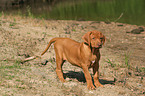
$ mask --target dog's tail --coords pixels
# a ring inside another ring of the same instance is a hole
[[[53,38],[53,40],[52,38],[46,48],[41,55],[41,56],[44,55],[44,54],[49,48],[51,44],[55,42],[58,38]]]

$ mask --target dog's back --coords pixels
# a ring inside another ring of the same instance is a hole
[[[80,49],[79,51],[81,44],[81,43],[75,41],[69,38],[59,38],[61,39],[57,39],[54,44],[54,48],[57,55],[58,53],[59,57],[60,57],[64,60],[66,60],[70,62],[70,63],[74,65],[79,65],[75,63],[78,63],[80,58],[79,59],[80,55]]]

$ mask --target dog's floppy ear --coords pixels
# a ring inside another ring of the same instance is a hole
[[[90,47],[91,40],[90,36],[92,32],[87,32],[82,38],[86,44],[87,43]]]

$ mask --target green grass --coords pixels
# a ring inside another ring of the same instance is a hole
[[[1,64],[0,69],[12,69],[17,68],[21,69],[20,62],[21,64],[20,60],[15,60],[15,61],[13,65],[9,65],[5,64],[7,65]],[[10,61],[6,60],[5,63],[8,63]]]
[[[21,16],[34,18],[45,19],[49,19],[66,20],[87,20],[98,21],[115,22],[117,19],[117,22],[127,23],[132,24],[141,25],[145,25],[144,19],[145,15],[144,10],[144,0],[136,1],[138,0],[113,0],[109,1],[105,0],[106,1],[98,0],[65,0],[65,1],[55,4],[55,6],[52,6],[52,10],[48,11],[48,10],[45,4],[46,9],[40,11],[38,8],[29,6],[22,10],[21,8],[13,11],[12,14],[13,14]],[[0,18],[3,14],[3,12],[0,12]],[[117,18],[119,18],[121,14],[123,14],[120,19]],[[11,14],[11,13],[12,12],[6,12],[9,14]],[[43,7],[41,6],[43,5],[39,6],[37,7]],[[37,1],[36,4],[38,3]]]
[[[8,60],[4,60],[6,61],[1,61],[0,64],[1,62],[0,67],[0,86],[4,86],[2,87],[7,88],[13,89],[13,88],[17,90],[22,90],[26,88],[26,87],[22,85],[25,85],[22,78],[20,77],[23,75],[25,76],[27,68],[23,66],[20,64],[20,60],[12,60],[14,61]],[[12,90],[14,93],[16,92]],[[7,94],[6,92],[6,96],[8,96]],[[13,96],[12,93],[11,95]]]
[[[33,18],[34,18],[34,16],[31,11],[31,7],[29,6],[27,6],[26,10],[27,8],[27,16]]]
[[[0,18],[2,16],[2,12],[0,12]]]
[[[17,23],[16,24],[16,19],[14,18],[13,22],[10,22],[9,26],[12,27],[16,25]]]
[[[145,67],[136,67],[136,72],[140,72],[138,73],[143,72],[145,73]]]
[[[76,1],[72,2],[72,1],[61,2],[57,4],[56,5],[49,13],[46,12],[42,14],[48,14],[43,16],[48,16],[43,18],[47,18],[60,19],[66,20],[70,19],[77,20],[81,19],[88,20],[107,21],[111,22],[112,21],[116,21],[123,12],[123,16],[117,21],[120,22],[134,24],[145,24],[143,21],[143,19],[145,15],[143,12],[144,12],[144,0],[140,0],[140,2],[139,2],[135,0],[117,0],[105,1],[97,0],[99,1],[89,0],[79,0],[81,1]]]
[[[130,68],[129,61],[129,55],[125,54],[125,66],[129,69]]]
[[[129,55],[127,54],[126,53],[124,59],[124,63],[122,63],[122,65],[114,63],[115,62],[109,59],[106,60],[105,62],[106,62],[113,68],[118,69],[120,67],[121,68],[125,68],[130,69],[131,67],[131,65],[129,63]]]
[[[141,67],[139,70],[141,71],[139,72],[144,72],[145,74],[145,67]]]
[[[4,79],[11,80],[16,77],[13,75],[16,74],[17,74],[18,70],[21,69],[22,69],[20,64],[20,60],[16,60],[12,63],[14,64],[8,64],[11,62],[7,60],[0,62],[1,63],[0,68],[0,74],[1,72],[0,77],[1,82],[0,80],[1,83],[3,80]]]
[[[108,58],[106,62],[113,68],[116,67],[117,64],[114,63],[109,59]]]

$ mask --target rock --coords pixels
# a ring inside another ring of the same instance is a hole
[[[142,32],[144,31],[144,28],[142,27],[137,28]]]
[[[144,31],[144,28],[142,27],[137,28],[139,29],[134,29],[130,32],[125,32],[127,33],[138,34],[142,34],[140,33]]]
[[[109,24],[111,24],[111,22],[106,22],[108,21],[104,22],[104,23]]]
[[[116,25],[119,26],[123,26],[123,24],[118,24],[120,25]]]
[[[136,34],[140,34],[142,32],[138,29],[135,29],[131,31],[131,33]]]

